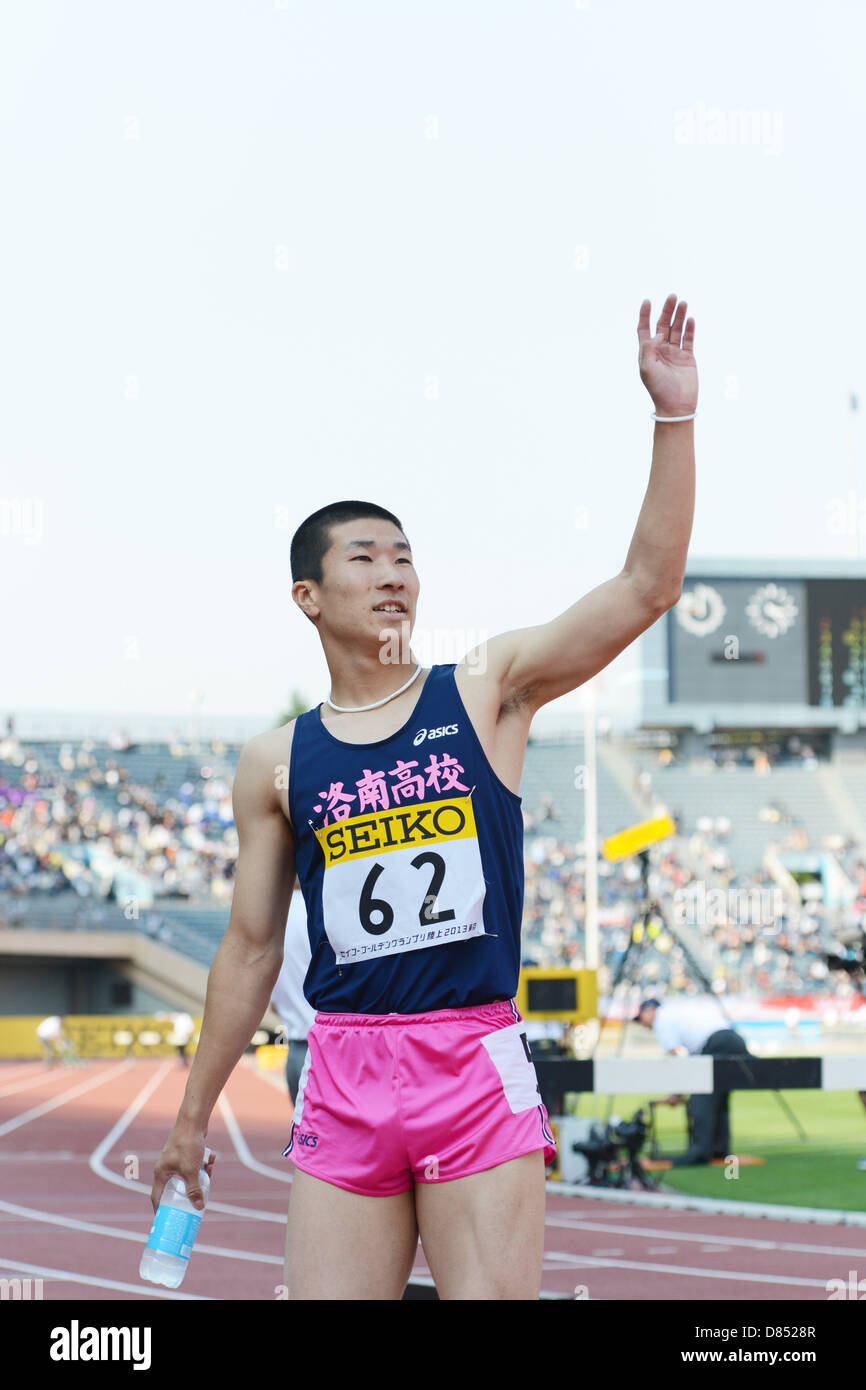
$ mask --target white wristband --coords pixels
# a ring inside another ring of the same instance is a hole
[[[654,411],[651,415],[651,419],[663,423],[686,421],[696,418],[696,412],[682,417],[658,417]]]

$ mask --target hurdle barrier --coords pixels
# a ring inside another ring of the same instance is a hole
[[[561,1096],[568,1092],[620,1095],[657,1093],[674,1094],[708,1094],[716,1091],[814,1089],[835,1091],[866,1090],[866,1055],[860,1054],[759,1058],[751,1055],[727,1057],[705,1055],[640,1059],[620,1058],[579,1059],[546,1057],[533,1059],[542,1095]]]

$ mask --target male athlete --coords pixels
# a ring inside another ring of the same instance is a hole
[[[284,1273],[290,1299],[401,1299],[413,1266],[419,1235],[440,1299],[538,1299],[544,1244],[545,1166],[556,1153],[514,996],[518,982],[523,891],[523,832],[518,791],[530,724],[537,709],[588,681],[676,602],[681,590],[694,508],[694,418],[698,390],[693,321],[669,294],[651,337],[649,300],[641,304],[638,327],[640,376],[656,405],[651,477],[623,569],[550,622],[496,636],[456,663],[421,669],[409,647],[420,587],[406,534],[395,515],[371,503],[343,502],[324,507],[302,522],[291,543],[293,600],[319,632],[331,679],[329,699],[283,727],[255,737],[242,749],[232,792],[240,852],[230,921],[210,972],[201,1037],[176,1122],[154,1171],[153,1210],[170,1175],[181,1175],[192,1202],[202,1205],[198,1178],[211,1111],[265,1011],[281,966],[285,925],[296,871],[304,893],[312,954],[304,991],[315,1013],[286,1152],[294,1166]]]

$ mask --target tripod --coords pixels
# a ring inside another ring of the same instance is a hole
[[[650,898],[648,884],[649,852],[646,848],[638,852],[641,868],[642,897],[640,914],[633,926],[626,949],[619,963],[611,988],[610,1002],[612,1006],[621,983],[632,984],[639,983],[641,963],[650,937],[650,926],[653,904]],[[628,1024],[631,1020],[624,1015],[617,1052],[618,1057],[622,1054]],[[608,1099],[608,1104],[606,1120],[609,1121],[615,1097],[611,1095]],[[601,1038],[604,1019],[601,1024],[592,1054],[593,1059]],[[636,943],[639,949],[633,953]]]
[[[660,926],[653,933],[651,923],[653,908],[659,907],[650,900],[648,880],[649,852],[646,848],[639,851],[638,855],[641,865],[642,898],[640,915],[633,927],[627,948],[619,964],[611,989],[611,1005],[616,997],[616,992],[623,980],[628,984],[640,983],[639,969],[648,942],[658,936],[661,930]],[[706,993],[713,994],[711,983],[705,972],[673,925],[665,919],[664,926],[680,946],[692,976],[700,983]],[[787,1102],[777,1089],[773,1094],[803,1143],[808,1142],[808,1137]],[[632,1019],[624,1015],[617,1052],[617,1056],[622,1055],[627,1028]],[[734,1059],[750,1082],[754,1080],[745,1057],[738,1055]],[[718,995],[714,997],[723,1017],[733,1030],[733,1020]],[[610,1118],[615,1097],[609,1096],[607,1118]],[[601,1039],[601,1028],[592,1053],[593,1057]],[[639,949],[633,954],[635,943]]]

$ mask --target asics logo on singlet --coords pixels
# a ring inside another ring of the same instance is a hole
[[[458,731],[458,724],[454,723],[446,726],[441,726],[431,729],[422,729],[417,732],[413,740],[413,745],[418,747],[426,738],[433,739],[448,735],[456,734]]]

